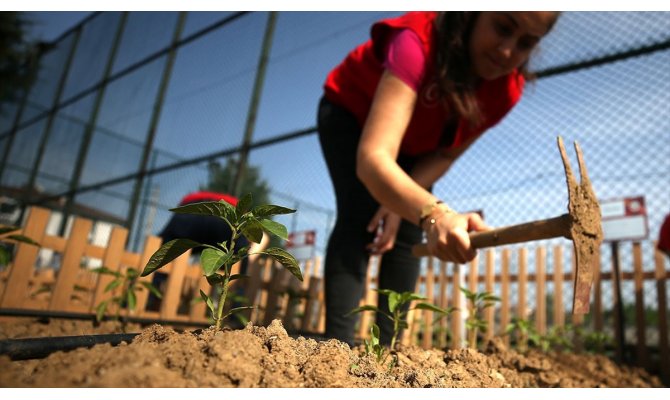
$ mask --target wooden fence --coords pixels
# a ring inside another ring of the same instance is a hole
[[[484,337],[501,334],[513,317],[531,319],[540,333],[545,333],[550,326],[566,324],[566,320],[575,325],[583,324],[583,317],[567,315],[564,299],[571,292],[574,269],[571,255],[561,246],[539,248],[491,249],[480,252],[480,256],[468,265],[457,265],[429,259],[424,273],[417,284],[417,290],[441,307],[456,306],[456,312],[434,324],[432,311],[410,312],[408,316],[409,327],[400,339],[405,343],[414,342],[426,348],[437,346],[457,347],[462,341],[461,311],[466,309],[459,288],[464,280],[469,290],[493,292],[502,299],[496,307],[486,309],[484,317],[489,327]],[[58,270],[35,268],[39,248],[24,244],[18,244],[13,263],[0,273],[0,308],[94,313],[95,306],[112,295],[103,291],[111,278],[92,273],[83,261],[87,258],[100,259],[103,265],[113,270],[122,270],[129,267],[141,270],[161,243],[158,237],[148,237],[141,253],[126,252],[125,247],[128,231],[118,226],[112,230],[108,243],[103,248],[89,243],[92,221],[76,217],[68,238],[45,234],[50,210],[32,207],[22,233],[42,244],[43,248],[62,254]],[[266,325],[276,318],[281,318],[287,330],[318,334],[324,332],[324,300],[318,259],[302,263],[304,282],[299,282],[286,270],[269,259],[251,259],[248,271],[249,277],[244,284],[244,295],[257,307],[246,315],[255,324]],[[635,312],[636,360],[639,365],[649,367],[651,357],[646,340],[646,330],[652,328],[658,332],[658,368],[666,378],[670,377],[667,311],[667,281],[670,276],[664,256],[656,252],[652,268],[646,266],[650,260],[643,261],[641,243],[631,245],[633,265],[632,272],[621,273],[621,281],[633,281],[635,293]],[[160,270],[168,276],[158,312],[146,310],[148,292],[139,293],[134,317],[205,323],[209,321],[205,303],[191,301],[199,296],[199,290],[209,288],[197,263],[190,263],[188,252]],[[603,289],[609,285],[614,289],[612,273],[597,270],[594,281],[590,320],[594,331],[603,331],[605,311]],[[376,271],[379,267],[377,258],[372,258],[367,277],[366,291],[360,304],[376,304]],[[356,331],[359,339],[367,337],[373,316],[367,311],[361,317]],[[657,304],[645,304],[644,285],[647,280],[655,283]],[[652,326],[645,321],[645,305],[657,309],[657,323]],[[547,304],[549,287],[553,304],[550,310]],[[447,342],[447,330],[451,335],[451,341]],[[529,258],[535,264],[529,268]]]
[[[76,216],[68,238],[45,234],[50,215],[49,210],[33,206],[30,210],[22,233],[40,243],[42,249],[49,249],[60,255],[61,263],[55,268],[36,268],[39,248],[25,244],[18,244],[14,259],[8,268],[0,272],[0,308],[95,314],[96,305],[112,297],[113,293],[105,292],[105,288],[113,278],[108,275],[99,275],[86,266],[86,259],[99,259],[104,266],[115,271],[123,271],[130,267],[141,271],[153,253],[160,247],[161,239],[153,236],[147,237],[143,251],[139,254],[124,250],[129,232],[124,228],[115,226],[105,247],[90,244],[92,221]],[[324,331],[323,322],[314,316],[322,315],[321,278],[312,275],[313,270],[319,271],[313,260],[302,263],[304,279],[302,283],[296,279],[285,269],[270,259],[255,258],[251,255],[248,270],[250,277],[244,284],[243,294],[258,307],[247,314],[253,323],[267,325],[275,318],[283,318],[287,329],[302,330],[309,332]],[[158,310],[154,311],[147,309],[149,293],[145,290],[138,293],[136,308],[131,316],[140,318],[186,322],[197,324],[210,322],[205,302],[198,302],[200,289],[207,291],[209,286],[201,271],[199,264],[190,262],[190,251],[162,268],[159,273],[167,274],[167,280],[162,292],[163,296]],[[316,311],[305,313],[297,310],[306,308]],[[151,282],[152,275],[140,279]],[[232,270],[240,269],[238,264]]]

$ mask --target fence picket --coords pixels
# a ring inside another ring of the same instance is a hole
[[[546,298],[545,291],[546,279],[545,275],[546,249],[542,246],[538,246],[536,249],[536,277],[535,281],[536,289],[536,329],[541,334],[546,334]]]
[[[147,236],[144,244],[144,248],[140,256],[137,264],[134,264],[141,273],[146,265],[147,265],[152,255],[160,248],[162,239],[155,236]],[[146,314],[146,306],[149,295],[148,290],[143,290],[137,293],[137,304],[138,316],[144,317]],[[141,282],[147,282],[151,283],[155,275],[151,274],[147,276],[139,278]],[[125,253],[123,257],[127,259],[129,255],[133,255],[133,253]]]
[[[57,310],[74,311],[71,307],[71,297],[75,281],[80,270],[84,251],[88,241],[89,233],[92,227],[92,221],[77,217],[74,222],[63,256],[60,268],[57,274],[49,305],[49,310]]]
[[[428,261],[426,272],[426,281],[425,286],[426,292],[425,296],[430,304],[435,304],[434,287],[435,280],[434,273],[434,257],[430,257]],[[429,310],[423,310],[423,316],[425,323],[425,327],[422,339],[422,346],[424,349],[428,349],[432,348],[433,328],[433,312]]]
[[[634,282],[635,294],[636,324],[637,342],[636,357],[638,365],[648,369],[648,358],[646,342],[646,333],[645,310],[644,303],[643,272],[642,250],[639,242],[635,242],[633,245]]]
[[[168,319],[177,319],[177,312],[180,301],[182,286],[188,265],[188,261],[190,257],[191,251],[189,250],[171,262],[171,271],[168,277],[166,288],[161,304],[159,313],[161,318]]]
[[[667,295],[666,282],[667,278],[665,264],[665,255],[659,250],[655,250],[655,274],[657,293],[659,341],[660,365],[661,376],[664,376],[666,382],[670,382],[670,353],[668,339]],[[653,247],[656,249],[656,243]]]
[[[115,227],[112,231],[107,248],[103,256],[102,265],[113,271],[120,271],[120,263],[122,254],[124,250],[126,240],[129,232],[124,228]],[[90,311],[93,312],[96,306],[101,302],[109,299],[114,295],[110,292],[104,292],[107,285],[114,280],[114,277],[107,275],[99,275],[93,298],[90,307]],[[73,228],[71,236],[75,234],[75,230],[77,227],[77,222],[75,219],[75,224]],[[81,260],[81,255],[75,253],[76,260]],[[107,308],[111,311],[115,308],[111,305]],[[86,232],[90,231],[90,221]],[[65,267],[66,260],[64,256],[63,262]],[[80,267],[77,264],[77,269]]]
[[[495,253],[493,249],[488,249],[486,253],[485,286],[486,292],[494,294],[494,284],[495,276],[494,278],[495,257]],[[487,329],[485,333],[485,338],[490,340],[493,336],[495,331],[495,320],[494,318],[496,305],[494,305],[485,309],[484,313],[484,317],[487,323]]]
[[[447,309],[449,305],[448,301],[447,290],[448,283],[447,274],[447,263],[443,261],[440,261],[439,286],[440,290],[439,295],[439,306],[444,309]],[[440,319],[439,325],[440,329],[440,333],[438,336],[438,345],[442,348],[446,347],[447,343],[448,316]]]
[[[553,325],[558,326],[563,326],[565,323],[565,311],[563,303],[563,283],[564,279],[563,266],[563,246],[558,245],[553,248],[553,260],[554,258],[553,269],[554,297],[553,306],[554,307],[553,314]]]
[[[510,276],[509,272],[510,268],[510,258],[511,254],[509,249],[505,248],[501,254],[501,323],[501,334],[503,334],[510,322]],[[505,335],[503,341],[509,346],[510,340],[509,335]]]
[[[39,251],[38,247],[20,242],[17,246],[17,250],[14,261],[9,269],[9,273],[0,304],[2,308],[20,308],[23,304],[28,294],[28,288],[29,282],[34,273],[35,267],[35,263]],[[24,228],[22,234],[34,240],[41,244],[45,235],[45,231],[50,214],[49,210],[37,207],[32,207],[29,212],[27,220]]]

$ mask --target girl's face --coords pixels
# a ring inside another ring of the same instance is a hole
[[[492,80],[508,74],[526,62],[532,51],[541,39],[550,29],[557,17],[556,12],[483,12],[478,16],[472,31],[469,44],[469,52],[473,70],[476,75],[485,80]]]

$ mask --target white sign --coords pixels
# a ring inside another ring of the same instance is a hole
[[[292,232],[289,235],[288,241],[286,243],[286,250],[294,256],[298,260],[306,260],[314,258],[315,242],[316,230],[311,230],[309,231]]]
[[[604,241],[641,240],[648,238],[648,223],[647,219],[645,201],[643,196],[619,199],[605,200],[600,203]]]

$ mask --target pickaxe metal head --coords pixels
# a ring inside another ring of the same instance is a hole
[[[588,314],[590,302],[590,290],[593,282],[594,268],[598,268],[600,260],[600,245],[603,239],[600,208],[588,176],[581,149],[575,140],[574,145],[577,156],[580,173],[580,182],[576,183],[561,137],[558,137],[558,143],[565,171],[569,197],[568,210],[571,219],[570,228],[570,237],[573,241],[575,262],[575,270],[573,300],[573,314]]]

